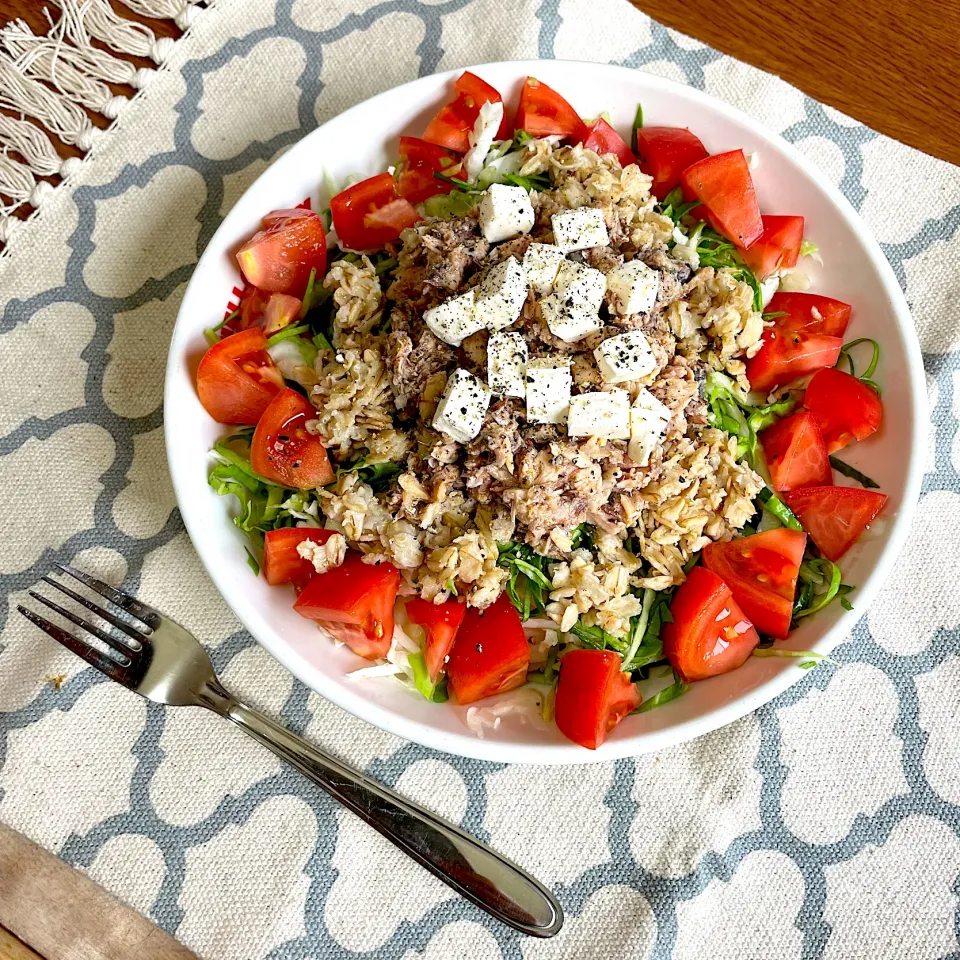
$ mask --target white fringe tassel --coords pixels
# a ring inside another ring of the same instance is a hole
[[[36,37],[23,21],[16,21],[0,30],[0,44],[14,59],[15,64],[25,76],[45,81],[82,106],[114,120],[128,100],[124,97],[114,96],[105,83],[89,70],[90,65],[83,53],[60,36]]]
[[[47,35],[37,37],[22,19],[7,23],[0,31],[0,106],[20,116],[12,117],[0,112],[0,242],[7,243],[22,222],[11,214],[26,205],[37,208],[55,187],[41,177],[69,177],[83,161],[77,157],[61,158],[47,132],[87,153],[102,131],[93,125],[84,109],[115,120],[129,101],[126,97],[113,94],[107,84],[122,84],[141,91],[156,73],[154,69],[137,68],[127,60],[92,45],[93,37],[118,54],[147,57],[160,66],[168,59],[176,40],[156,36],[148,26],[119,15],[107,0],[49,0],[62,11],[57,19],[44,9],[51,28]],[[127,7],[143,17],[172,20],[183,31],[188,30],[203,9],[213,6],[217,0],[124,0]],[[40,126],[24,118],[36,119]]]
[[[163,63],[169,55],[175,42],[172,38],[162,37],[158,39],[146,25],[123,18],[113,9],[108,0],[50,0],[63,10],[63,17],[67,20],[66,33],[78,47],[89,44],[89,36],[100,40],[116,52],[148,57],[158,64]]]
[[[49,138],[39,126],[26,120],[19,119],[0,113],[0,147],[3,153],[14,152],[21,155],[32,173],[37,176],[51,176],[58,175],[64,178],[68,177],[78,168],[82,161],[78,157],[61,158]],[[4,187],[4,183],[0,176],[0,192],[9,193]]]
[[[182,31],[188,29],[198,11],[196,6],[201,0],[124,0],[127,6],[144,17],[173,20]]]
[[[38,120],[49,130],[65,142],[76,146],[85,152],[89,150],[100,131],[94,127],[87,115],[79,106],[33,78],[24,76],[7,53],[0,51],[0,106],[19,114],[31,116]]]

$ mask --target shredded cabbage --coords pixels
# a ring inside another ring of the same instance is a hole
[[[464,157],[463,162],[464,172],[468,181],[474,181],[483,168],[488,153],[495,139],[504,115],[503,103],[499,101],[491,101],[482,105],[473,129],[469,136],[470,149]]]
[[[438,194],[425,200],[422,205],[425,216],[435,218],[447,218],[461,216],[471,209],[479,200],[479,194],[467,193],[457,190],[447,194]]]
[[[774,275],[760,282],[761,298],[762,309],[766,309],[770,301],[780,287],[780,276],[775,274]]]
[[[270,346],[267,351],[280,370],[285,379],[297,381],[295,374],[296,368],[300,366],[312,366],[318,352],[317,347],[309,340],[297,336],[282,340]]]
[[[482,740],[485,730],[496,730],[505,718],[516,717],[523,723],[529,723],[537,729],[547,729],[549,725],[543,718],[545,695],[543,691],[528,685],[503,695],[493,704],[468,707],[465,724]]]
[[[517,174],[522,167],[526,150],[516,150],[504,154],[488,162],[477,176],[477,186],[484,189],[496,182],[503,182],[504,177]]]

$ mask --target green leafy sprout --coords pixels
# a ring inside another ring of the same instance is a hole
[[[857,469],[836,457],[831,455],[829,460],[834,469],[843,475],[861,484],[864,488],[871,489],[879,489],[880,485],[874,480]]]
[[[796,397],[790,395],[778,402],[761,406],[751,405],[746,395],[729,376],[712,370],[707,376],[704,385],[704,395],[709,407],[708,420],[714,426],[737,438],[738,457],[746,459],[752,467],[756,467],[758,454],[758,433],[791,412],[796,404]]]
[[[638,147],[637,131],[643,127],[644,120],[642,103],[638,103],[637,106],[631,132],[631,150],[636,154]]]
[[[878,342],[870,338],[859,338],[841,346],[840,356],[834,368],[840,369],[845,361],[848,366],[849,373],[874,390],[882,396],[881,388],[872,378],[878,364],[880,356],[880,347]],[[870,361],[862,374],[857,374],[852,354],[854,349],[864,344],[871,344],[872,352]]]
[[[753,291],[753,308],[758,312],[762,310],[762,289],[756,276],[746,264],[735,245],[702,221],[694,225],[690,224],[691,230],[686,244],[695,249],[701,266],[733,269],[735,278],[748,284]],[[660,205],[660,212],[671,218],[676,226],[682,226],[681,221],[694,209],[700,205],[700,201],[683,202],[682,190],[678,186],[666,196]]]

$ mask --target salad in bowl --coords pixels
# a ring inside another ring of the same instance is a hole
[[[228,428],[214,447],[209,484],[236,503],[234,522],[247,537],[251,574],[286,592],[296,613],[319,624],[316,644],[345,644],[357,657],[352,680],[399,683],[440,710],[466,705],[465,722],[479,732],[522,706],[581,746],[596,750],[624,716],[661,706],[757,657],[789,656],[811,666],[819,655],[778,647],[797,625],[833,604],[848,606],[856,584],[844,582],[844,557],[886,506],[877,484],[837,455],[878,431],[883,415],[877,341],[845,338],[852,306],[810,286],[803,264],[819,254],[802,215],[764,215],[751,177],[756,155],[737,149],[710,154],[693,129],[644,125],[641,106],[631,129],[616,130],[607,117],[581,118],[559,90],[528,76],[514,105],[478,75],[464,72],[424,129],[391,145],[396,161],[379,174],[328,185],[329,207],[264,210],[261,227],[235,250],[241,278],[196,370],[196,392],[209,417]]]

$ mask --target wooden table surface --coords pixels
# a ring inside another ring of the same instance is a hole
[[[960,107],[955,89],[954,67],[960,47],[960,0],[931,0],[909,5],[903,0],[874,0],[869,6],[840,0],[806,0],[799,4],[762,0],[629,0],[663,24],[695,37],[727,54],[778,75],[816,99],[834,107],[881,132],[935,156],[960,164]],[[22,17],[38,34],[48,27],[39,0],[0,0],[0,23]],[[0,926],[0,960],[33,960],[37,955]],[[178,36],[178,30],[167,21],[146,21],[159,35]],[[64,147],[64,156],[76,152]]]
[[[834,107],[877,130],[935,156],[960,165],[960,109],[956,89],[957,66],[960,61],[960,0],[873,0],[869,4],[847,0],[692,0],[629,0],[665,25],[695,37],[723,52],[781,77],[816,99]]]

